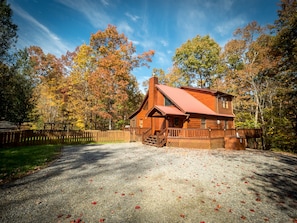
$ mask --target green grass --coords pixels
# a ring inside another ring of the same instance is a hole
[[[38,146],[33,146],[17,147],[0,149],[0,183],[2,183],[19,178],[33,171],[44,167],[50,162],[57,158],[60,154],[61,150],[61,145],[42,145]]]

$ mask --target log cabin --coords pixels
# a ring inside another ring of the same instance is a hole
[[[203,148],[224,147],[224,138],[229,129],[233,131],[228,135],[235,135],[234,117],[232,102],[234,96],[220,91],[208,89],[191,87],[185,87],[177,88],[164,85],[158,83],[158,78],[154,76],[149,79],[149,86],[148,91],[141,105],[130,117],[130,125],[131,129],[137,129],[142,138],[142,142],[146,144],[158,146],[176,146],[180,147],[182,146],[198,148]]]

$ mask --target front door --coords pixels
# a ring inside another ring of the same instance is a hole
[[[178,117],[170,117],[169,120],[169,127],[174,128],[182,128],[183,126],[183,119]]]

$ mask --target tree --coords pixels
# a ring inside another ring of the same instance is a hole
[[[164,84],[168,85],[168,82],[167,77],[164,70],[163,69],[153,68],[152,73],[152,75],[158,77],[158,83],[160,84]],[[149,84],[149,80],[145,80],[142,84],[143,88],[144,86],[144,91],[147,91],[148,89]]]
[[[90,41],[90,45],[83,44],[79,49],[74,59],[73,69],[70,76],[71,85],[71,89],[68,101],[74,104],[73,109],[83,103],[84,109],[77,109],[83,111],[75,118],[77,122],[79,117],[80,128],[98,128],[103,129],[120,128],[127,122],[127,118],[133,110],[137,108],[138,104],[132,103],[132,100],[140,97],[135,77],[131,73],[134,68],[141,66],[148,66],[154,53],[152,50],[140,54],[136,54],[136,49],[124,34],[119,34],[115,26],[110,25],[103,31],[100,30],[96,33],[91,35]],[[74,96],[82,92],[78,98]],[[127,105],[131,106],[129,109]],[[132,89],[134,87],[137,89]]]
[[[214,79],[219,72],[220,64],[220,46],[211,38],[208,35],[203,37],[198,35],[191,40],[189,40],[176,50],[175,54],[173,58],[174,66],[179,68],[182,72],[183,78],[187,85],[192,85],[202,87],[210,87],[212,84]]]
[[[297,0],[282,0],[280,4],[280,9],[278,12],[278,18],[275,22],[275,28],[276,34],[274,44],[272,50],[272,54],[277,58],[282,58],[279,61],[278,69],[274,78],[279,82],[278,88],[276,88],[277,95],[275,108],[273,112],[278,115],[278,127],[277,131],[270,131],[273,137],[277,138],[274,146],[277,147],[288,150],[292,150],[296,152],[297,144],[297,67]]]
[[[275,80],[271,79],[272,73],[278,61],[272,57],[270,53],[273,37],[268,34],[268,30],[264,27],[259,26],[256,22],[251,22],[246,27],[235,30],[235,35],[236,39],[229,41],[225,46],[223,56],[226,66],[226,74],[223,79],[228,90],[226,91],[236,96],[234,103],[234,111],[236,115],[236,123],[237,127],[247,127],[249,128],[262,127],[265,137],[267,132],[268,122],[270,122],[271,118],[269,114],[273,106],[272,99],[275,95],[274,88],[277,86]],[[266,143],[262,146],[265,147]]]
[[[63,66],[62,61],[51,54],[45,54],[40,47],[35,46],[31,46],[28,50],[33,69],[32,74],[36,80],[35,95],[38,95],[37,103],[35,108],[36,114],[38,117],[37,125],[39,128],[43,126],[44,123],[51,123],[64,122],[65,120],[64,112],[65,104],[65,78]]]
[[[29,59],[28,53],[26,49],[19,51],[16,56],[16,62],[13,66],[9,67],[3,64],[1,66],[0,73],[1,85],[0,96],[1,94],[0,103],[0,116],[6,120],[10,121],[19,125],[19,126],[25,121],[29,121],[30,115],[35,105],[35,102],[33,98],[34,79],[31,75],[32,68]]]
[[[5,63],[3,62],[7,59],[6,57],[10,48],[16,43],[17,39],[17,25],[16,25],[11,21],[12,15],[12,11],[10,8],[9,4],[7,4],[6,0],[1,0],[0,3],[0,15],[1,13],[0,20],[0,63]]]

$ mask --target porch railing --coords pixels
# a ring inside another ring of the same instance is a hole
[[[151,128],[148,129],[142,133],[142,143],[144,143],[145,139],[149,137],[151,134]]]
[[[167,139],[166,134],[167,130],[165,127],[164,129],[157,133],[157,146],[159,147],[163,147],[166,143]]]
[[[215,138],[223,138],[229,136],[234,136],[238,135],[241,137],[260,138],[262,133],[261,134],[261,129],[192,129],[172,128],[168,128],[168,138],[198,138],[202,139]]]

